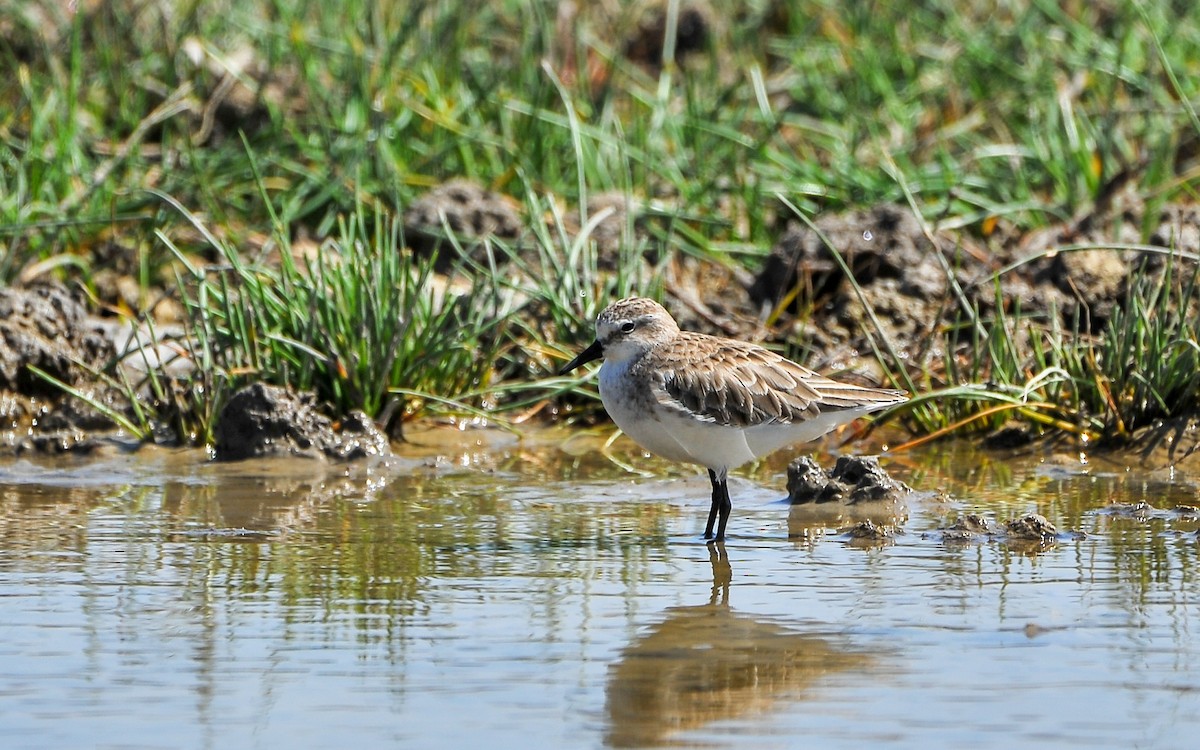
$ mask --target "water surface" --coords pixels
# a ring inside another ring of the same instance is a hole
[[[201,452],[159,452],[0,463],[0,721],[7,748],[444,747],[923,747],[1192,747],[1200,727],[1200,580],[1196,485],[1180,473],[1127,470],[1122,462],[1067,455],[993,456],[943,445],[883,459],[889,471],[918,490],[890,541],[864,543],[838,531],[854,518],[811,520],[782,504],[786,456],[731,479],[734,508],[727,544],[702,544],[709,485],[701,473],[646,458],[621,441],[603,456],[600,439],[560,432],[517,440],[501,433],[425,433],[399,460],[331,469],[304,462],[211,464]],[[944,539],[937,531],[968,512],[999,522],[1036,511],[1064,532],[1046,545]]]

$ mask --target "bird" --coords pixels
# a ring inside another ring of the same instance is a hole
[[[600,358],[599,391],[605,410],[620,429],[646,450],[665,458],[706,467],[713,491],[704,539],[723,541],[732,506],[727,483],[728,471],[793,444],[814,440],[845,423],[908,400],[904,391],[863,387],[827,378],[755,343],[682,330],[664,307],[650,298],[630,297],[609,304],[596,318],[596,339],[559,371],[561,376]]]

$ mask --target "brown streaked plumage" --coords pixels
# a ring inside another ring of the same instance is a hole
[[[727,485],[727,471],[785,446],[814,439],[862,415],[906,401],[901,391],[863,387],[831,380],[762,347],[745,342],[682,331],[664,307],[646,298],[627,298],[611,304],[597,317],[597,340],[561,370],[565,373],[593,359],[605,359],[600,372],[600,394],[606,409],[618,426],[645,448],[667,458],[700,464],[708,469],[714,493],[704,537],[713,538],[714,521],[720,516],[715,538],[723,539],[731,506]]]

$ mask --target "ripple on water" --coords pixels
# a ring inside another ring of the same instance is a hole
[[[868,742],[900,747],[1019,745],[1189,747],[1200,722],[1197,631],[1198,518],[1174,508],[1196,502],[1194,485],[1085,466],[1059,466],[937,449],[884,461],[907,484],[922,490],[903,514],[871,518],[889,533],[864,545],[844,531],[859,520],[854,513],[800,519],[782,502],[783,470],[767,464],[737,479],[729,543],[707,547],[698,539],[708,502],[705,477],[628,454],[621,463],[666,471],[665,476],[633,476],[572,444],[570,455],[508,441],[492,453],[476,444],[469,461],[405,461],[358,470],[214,465],[173,452],[47,466],[16,462],[0,466],[0,712],[7,747],[83,746],[102,733],[132,744],[206,747],[255,737],[260,744],[528,747],[529,741],[567,746],[861,747]],[[1042,514],[1058,531],[1044,544],[1018,545],[1001,532],[1007,520]],[[985,521],[982,532],[951,539],[939,533],[970,513]]]

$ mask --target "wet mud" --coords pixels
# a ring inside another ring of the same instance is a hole
[[[391,451],[388,438],[365,413],[356,410],[337,422],[321,412],[316,398],[311,394],[296,394],[284,388],[257,383],[236,392],[224,406],[216,428],[214,456],[218,461],[232,461],[253,458],[298,457],[344,461],[389,455]]]
[[[1162,255],[1134,250],[1076,249],[1085,244],[1133,243],[1130,226],[1149,226],[1149,243],[1189,252],[1200,251],[1200,211],[1185,205],[1165,205],[1152,217],[1131,207],[1020,235],[1001,226],[984,235],[976,228],[945,228],[917,218],[907,207],[889,204],[817,217],[811,226],[793,222],[785,228],[757,274],[688,256],[660,263],[656,222],[672,212],[668,201],[616,194],[592,196],[586,225],[562,227],[569,235],[596,243],[599,268],[613,270],[622,262],[656,263],[664,284],[664,304],[685,328],[754,340],[806,342],[818,370],[836,366],[848,379],[871,383],[881,380],[871,350],[883,341],[915,367],[935,366],[944,354],[943,330],[959,321],[964,305],[1045,319],[1058,314],[1064,326],[1081,319],[1094,332],[1123,301],[1135,269],[1165,264]],[[163,316],[156,326],[142,326],[132,352],[129,325],[116,324],[57,281],[0,290],[0,404],[7,427],[0,448],[11,452],[88,450],[113,429],[109,419],[34,373],[34,367],[116,411],[132,412],[112,384],[127,376],[140,383],[151,369],[170,380],[195,365],[179,355],[176,306],[159,304],[153,311]],[[511,198],[465,180],[452,180],[432,189],[406,211],[406,240],[417,254],[438,254],[438,288],[448,288],[464,262],[500,264],[524,251],[533,222]],[[1190,422],[1144,428],[1134,439],[1147,461],[1187,463],[1194,454],[1196,429]],[[997,449],[1025,445],[1037,437],[1018,426],[986,437]],[[258,455],[262,448],[234,449],[226,439],[220,452],[226,455]],[[446,243],[445,230],[455,231],[461,242]],[[186,436],[157,435],[156,440],[178,441]],[[539,307],[531,304],[522,314],[537,316]],[[224,431],[231,441],[239,431],[231,428]],[[332,421],[346,417],[325,410]]]

